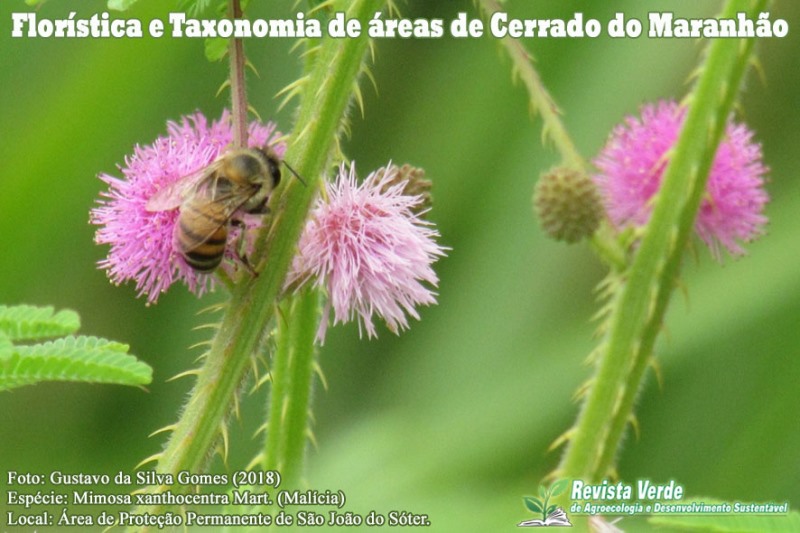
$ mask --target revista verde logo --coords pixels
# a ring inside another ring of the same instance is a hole
[[[551,504],[551,499],[565,492],[569,484],[569,480],[565,479],[555,480],[548,488],[541,484],[538,491],[539,497],[531,496],[526,496],[522,498],[527,509],[536,514],[537,518],[518,523],[518,527],[533,527],[552,526],[573,527],[567,516],[566,512],[555,504]]]

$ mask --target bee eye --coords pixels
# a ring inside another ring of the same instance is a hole
[[[274,183],[273,184],[275,188],[279,185],[281,178],[281,173],[279,168],[277,165],[271,164],[270,167],[270,173]]]

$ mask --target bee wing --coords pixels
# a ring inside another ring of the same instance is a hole
[[[212,186],[215,180],[213,179],[200,182],[190,202],[182,207],[181,217],[186,219],[186,226],[193,228],[205,228],[205,231],[197,236],[197,241],[190,251],[199,247],[213,237],[220,227],[224,226],[231,218],[250,198],[258,189],[254,187],[236,187],[221,194]],[[196,205],[203,205],[202,209]]]
[[[152,196],[148,200],[146,204],[146,210],[151,212],[166,211],[172,210],[177,208],[191,195],[196,191],[208,188],[207,184],[212,179],[214,174],[219,166],[218,162],[214,162],[209,166],[183,177],[159,190]]]

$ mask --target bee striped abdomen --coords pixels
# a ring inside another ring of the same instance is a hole
[[[220,264],[224,254],[228,234],[227,219],[224,214],[213,208],[213,204],[205,205],[202,210],[190,202],[183,206],[179,220],[177,236],[178,249],[186,261],[193,269],[203,272],[209,272],[215,269]]]

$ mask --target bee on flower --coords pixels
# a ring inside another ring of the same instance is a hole
[[[146,297],[151,304],[176,281],[183,281],[191,292],[200,295],[210,288],[213,278],[187,261],[186,247],[180,244],[188,239],[180,224],[181,216],[180,201],[161,209],[157,204],[166,198],[163,191],[179,188],[188,176],[201,176],[205,169],[215,168],[234,140],[229,111],[225,111],[219,120],[211,122],[199,112],[167,124],[167,135],[158,138],[149,146],[137,146],[120,169],[123,179],[102,173],[99,178],[108,185],[108,190],[103,192],[97,206],[90,212],[90,222],[98,226],[95,237],[96,243],[110,245],[109,255],[98,263],[106,271],[111,281],[118,284],[133,280],[139,295]],[[249,146],[256,151],[269,145],[276,158],[282,157],[286,145],[276,142],[281,136],[273,123],[262,124],[254,120],[249,126]],[[231,261],[235,261],[236,249],[231,244],[239,237],[240,227],[226,227],[227,245],[218,252]],[[208,188],[207,194],[217,194],[223,184],[215,182],[213,187]],[[233,204],[226,202],[227,211],[215,215],[232,215]]]

